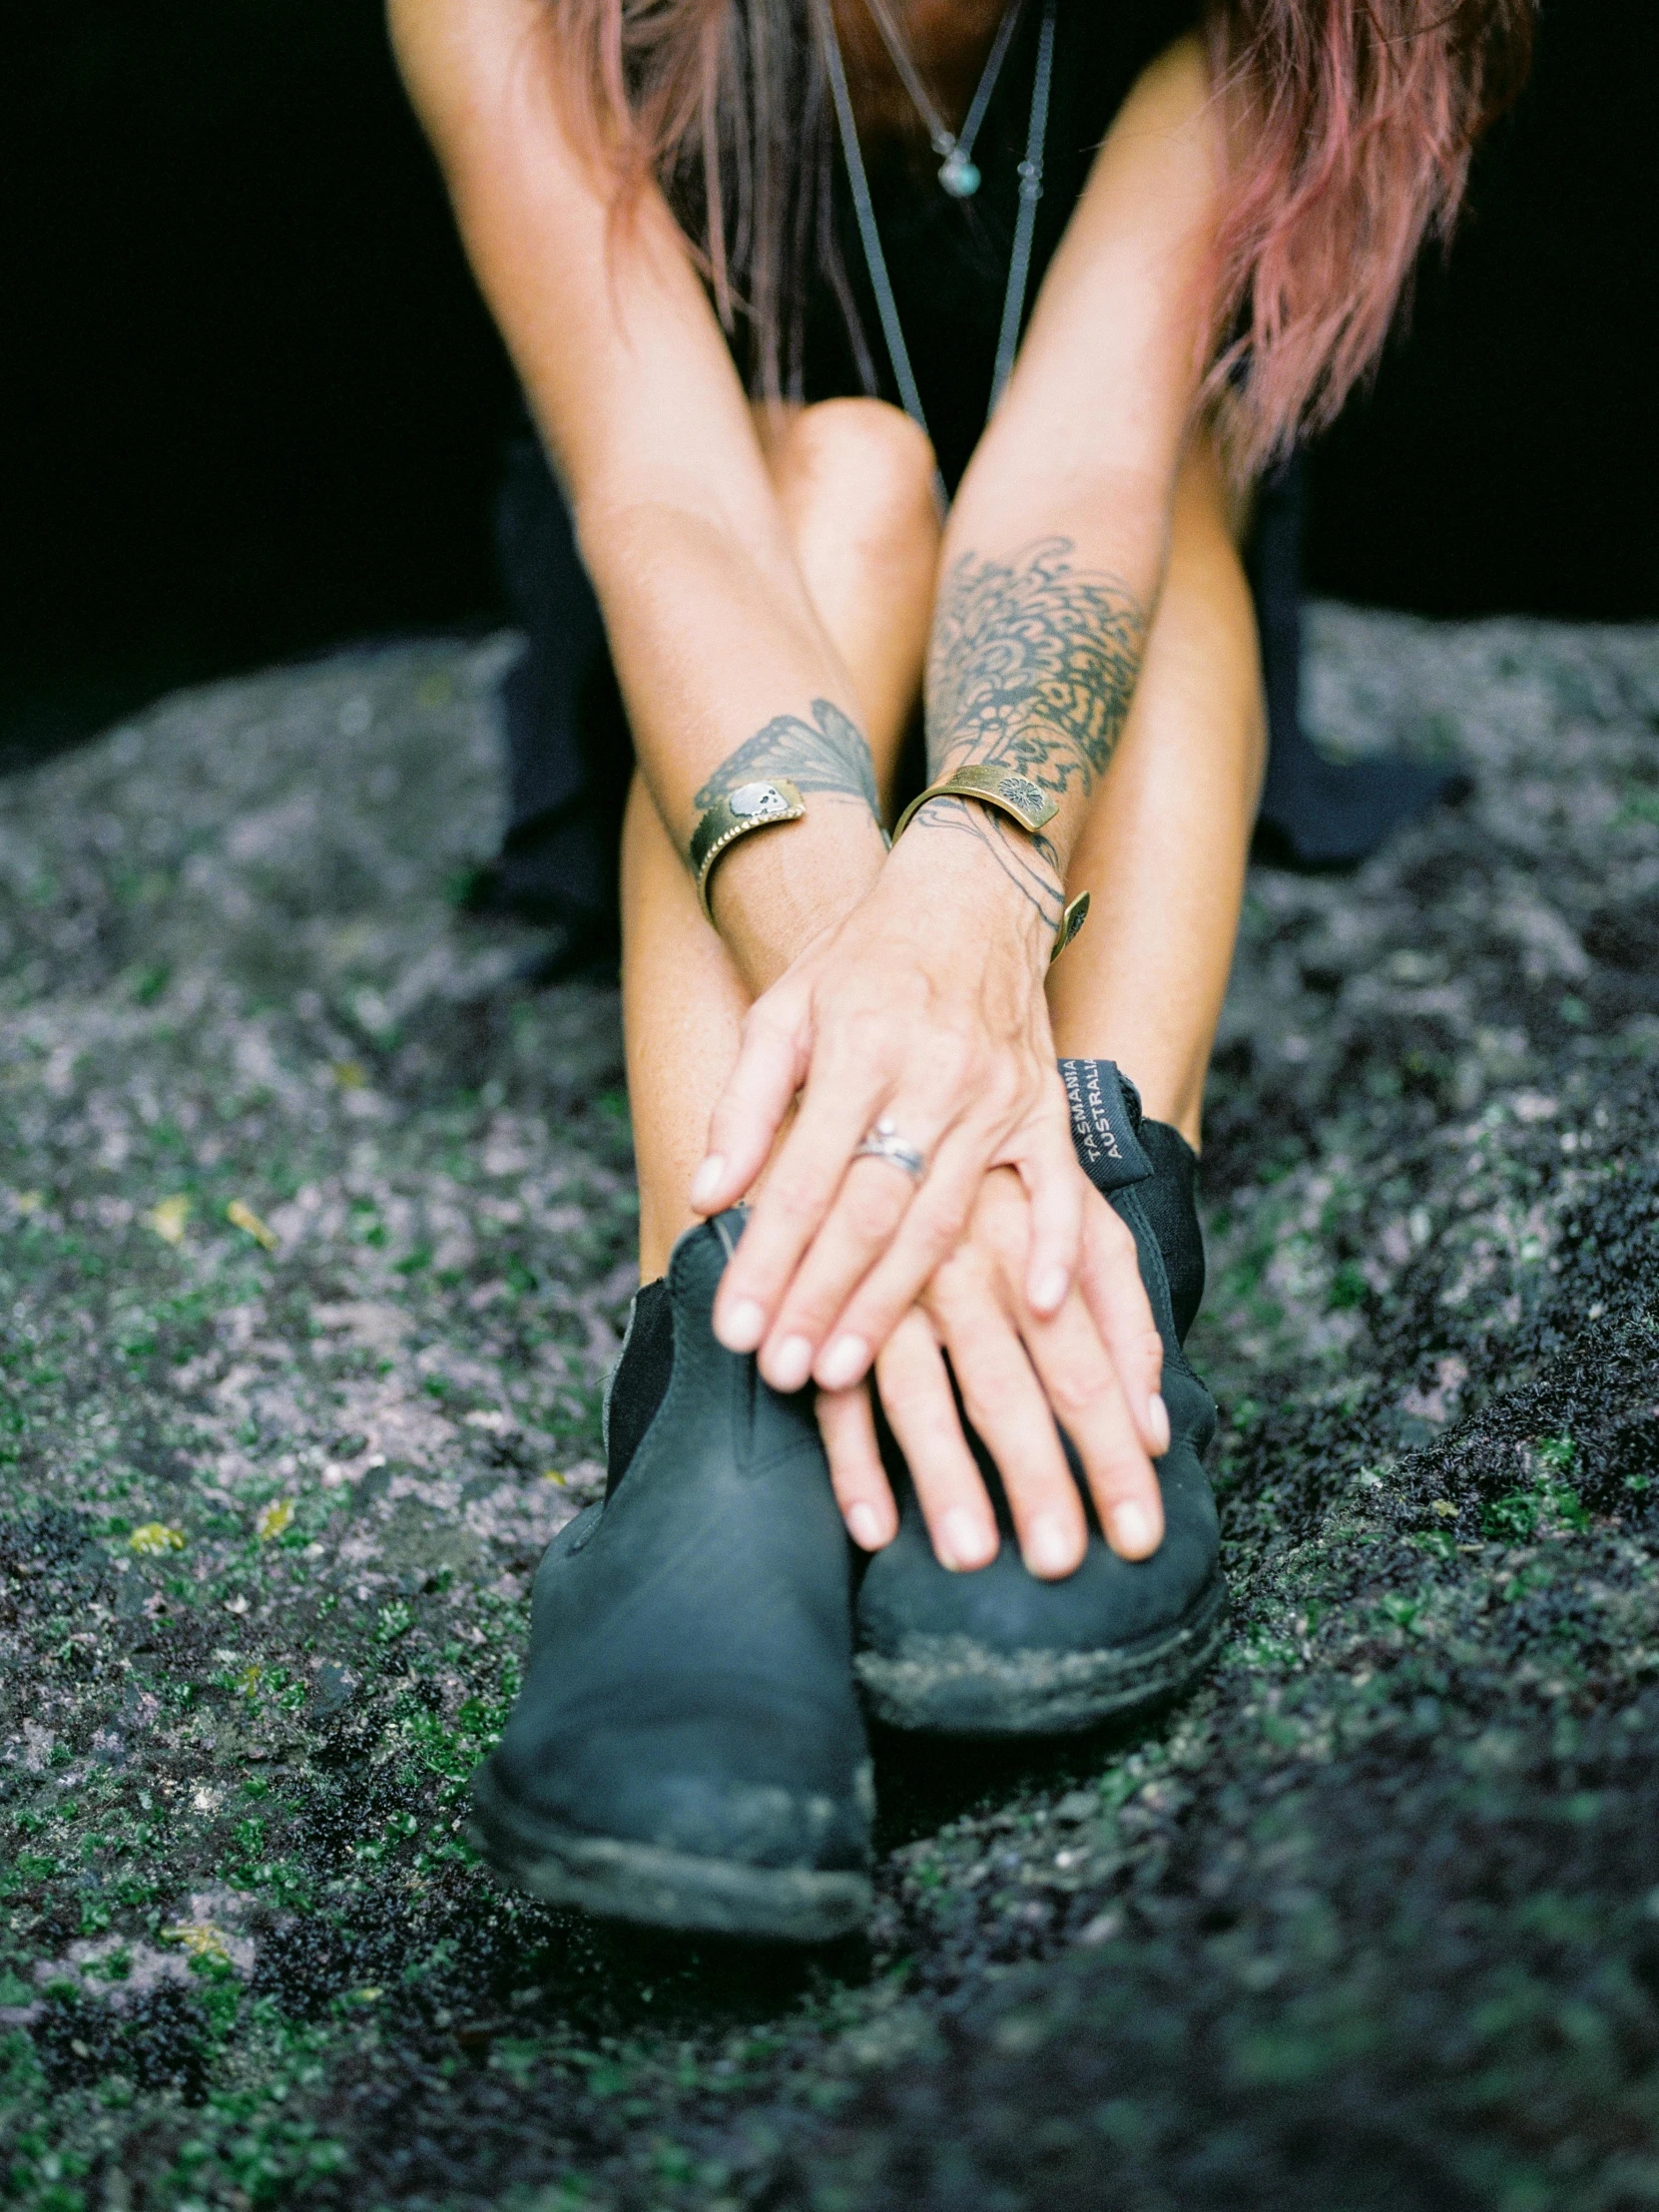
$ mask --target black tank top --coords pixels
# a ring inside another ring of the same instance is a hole
[[[984,181],[972,200],[953,201],[937,183],[938,158],[925,143],[881,145],[865,155],[876,219],[904,338],[945,483],[953,491],[984,428],[1018,206],[1018,165],[1024,157],[1042,16],[1042,0],[1023,0],[1022,18],[979,132],[973,155]],[[1085,185],[1094,155],[1142,70],[1200,18],[1198,0],[1058,0],[1053,75],[1026,315]],[[854,332],[828,276],[814,276],[806,301],[804,374],[807,400],[869,392],[898,403],[838,143],[833,160],[835,234],[857,320]]]

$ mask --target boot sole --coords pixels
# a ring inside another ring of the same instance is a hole
[[[544,1902],[577,1907],[596,1916],[669,1929],[804,1943],[830,1941],[861,1929],[871,1907],[869,1877],[848,1872],[767,1868],[679,1853],[629,1840],[592,1836],[537,1822],[533,1837],[485,1805],[477,1804],[468,1836],[498,1873]]]
[[[895,1656],[864,1649],[854,1659],[857,1677],[871,1711],[885,1724],[903,1731],[976,1736],[1031,1737],[1072,1734],[1164,1702],[1191,1686],[1214,1659],[1226,1638],[1228,1622],[1226,1584],[1218,1570],[1176,1627],[1135,1646],[1089,1652],[1001,1651],[965,1636],[909,1638]]]

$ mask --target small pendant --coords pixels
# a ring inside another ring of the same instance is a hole
[[[981,181],[980,171],[959,148],[952,148],[938,171],[938,182],[947,194],[960,201],[970,198],[978,191]]]

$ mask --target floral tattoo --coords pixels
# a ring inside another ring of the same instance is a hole
[[[936,781],[967,765],[1007,766],[1057,801],[1091,792],[1111,758],[1128,712],[1140,664],[1147,619],[1136,598],[1117,577],[1072,566],[1073,541],[1053,536],[1001,561],[966,554],[953,566],[940,591],[929,655],[927,727],[929,777]],[[975,836],[991,846],[1004,869],[1055,926],[1063,902],[1056,851],[1046,837],[1029,837],[982,807],[946,799],[929,806],[917,823]]]

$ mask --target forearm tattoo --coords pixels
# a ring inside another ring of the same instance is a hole
[[[1087,796],[1109,762],[1128,712],[1140,664],[1146,624],[1143,610],[1125,584],[1111,575],[1072,567],[1073,541],[1054,536],[1001,561],[965,554],[953,567],[940,590],[929,653],[927,723],[929,778],[936,781],[969,764],[1007,765],[1062,803],[1073,793]],[[942,800],[924,810],[917,823],[975,835],[992,849],[1010,876],[1056,926],[1062,905],[1057,852],[1047,838],[1028,836],[981,806]]]
[[[946,578],[936,610],[929,656],[928,743],[930,773],[936,778],[970,762],[1014,767],[1059,800],[1078,787],[1086,794],[1109,762],[1128,710],[1141,657],[1144,617],[1132,593],[1115,577],[1071,567],[1072,541],[1058,537],[1039,542],[1004,562],[964,555]]]
[[[736,749],[696,794],[692,804],[700,816],[730,792],[747,783],[782,777],[792,780],[805,798],[816,795],[857,803],[879,821],[879,802],[868,742],[848,717],[828,700],[818,699],[812,704],[813,723],[791,714],[776,718]]]

